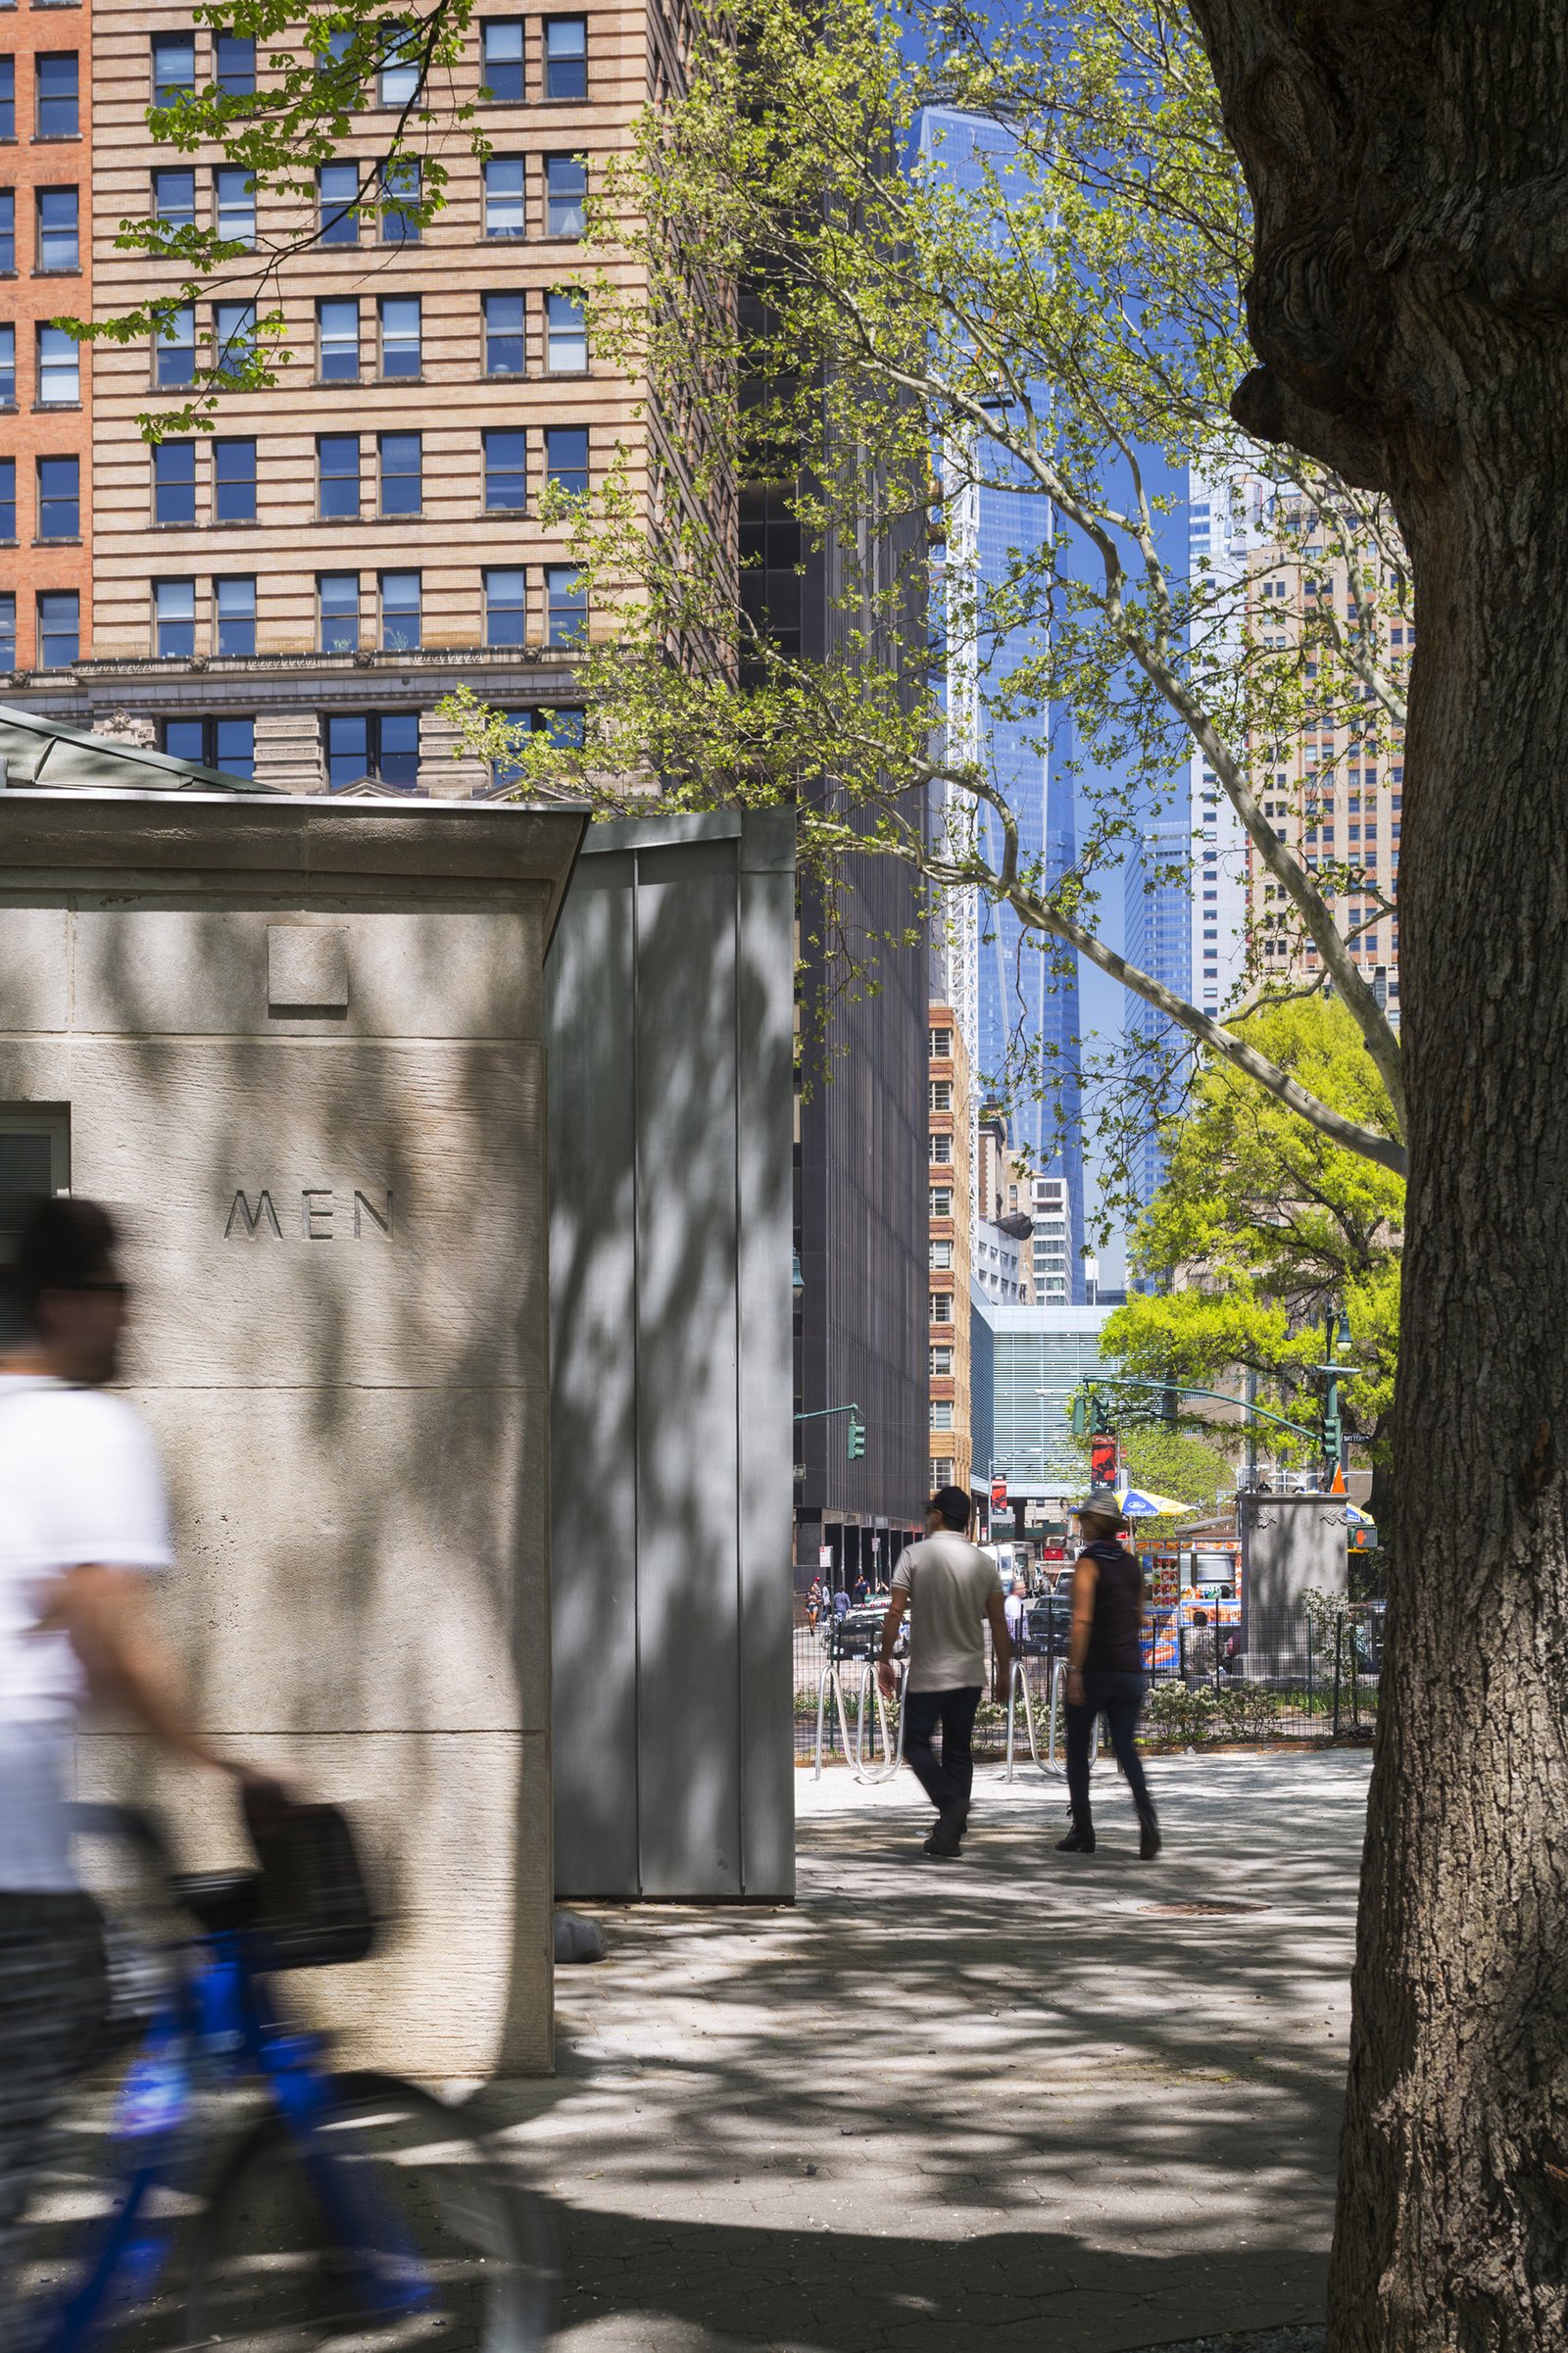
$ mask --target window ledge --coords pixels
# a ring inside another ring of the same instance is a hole
[[[53,268],[35,268],[30,274],[34,278],[48,278],[82,277],[83,271],[79,265]],[[55,0],[51,0],[51,4],[55,4]]]
[[[32,548],[61,548],[79,547],[83,544],[82,537],[78,534],[67,536],[36,537],[31,541]]]
[[[83,134],[79,132],[74,133],[32,133],[31,144],[58,144],[82,143]]]
[[[36,401],[31,405],[32,413],[59,414],[79,413],[83,407],[79,399],[54,402]]]

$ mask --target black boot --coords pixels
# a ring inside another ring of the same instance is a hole
[[[1162,1841],[1156,1818],[1152,1807],[1140,1813],[1140,1860],[1154,1860],[1160,1852]]]
[[[1082,1820],[1075,1819],[1067,1836],[1056,1844],[1055,1851],[1070,1853],[1091,1853],[1095,1852],[1096,1838],[1092,1824],[1087,1818]]]

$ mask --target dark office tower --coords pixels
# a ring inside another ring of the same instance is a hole
[[[843,908],[851,960],[864,969],[846,990],[846,960],[804,948],[808,965],[802,983],[806,1090],[797,1116],[797,1233],[802,1284],[797,1306],[797,1411],[810,1417],[797,1423],[797,1585],[804,1586],[820,1565],[852,1583],[860,1568],[876,1583],[919,1525],[929,1481],[928,1266],[928,962],[918,895],[906,869],[890,857],[869,855],[849,860]],[[898,581],[904,610],[878,657],[901,666],[925,638],[923,523],[885,539],[876,553],[882,581]],[[817,659],[830,652],[846,576],[832,543],[821,557],[806,556],[799,613],[803,652]],[[802,943],[825,938],[819,893],[808,882],[802,892]],[[864,1426],[864,1452],[850,1454],[847,1415],[823,1409],[854,1403]],[[769,610],[773,626],[788,625],[788,615]],[[918,945],[892,945],[912,930]]]

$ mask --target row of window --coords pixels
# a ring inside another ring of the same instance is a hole
[[[34,136],[44,139],[79,136],[79,60],[76,52],[39,53],[34,60]],[[0,55],[0,138],[16,138],[16,58]]]
[[[419,201],[422,183],[416,158],[336,163],[318,168],[318,242],[330,248],[358,246],[364,231],[379,227],[379,241],[393,245],[420,241],[420,224],[408,208]],[[490,240],[517,240],[526,237],[529,164],[539,171],[542,232],[557,239],[583,236],[588,165],[580,154],[557,154],[540,157],[493,156],[482,165],[483,235]],[[257,233],[256,192],[251,174],[239,167],[219,167],[211,172],[211,223],[219,235],[239,245],[254,245]],[[171,231],[200,224],[199,193],[204,177],[193,167],[154,171],[151,183],[151,216]]]
[[[420,296],[381,296],[374,308],[377,370],[384,380],[408,380],[423,373],[423,321]],[[527,297],[520,291],[495,291],[482,296],[483,370],[489,376],[517,377],[526,372]],[[321,381],[358,381],[364,357],[363,305],[355,298],[323,300],[317,305],[317,361]],[[569,295],[553,291],[543,298],[543,353],[545,371],[553,375],[585,374],[589,363],[582,306]],[[194,305],[174,309],[155,339],[153,375],[158,389],[179,390],[194,383],[198,360],[198,323]],[[253,344],[257,323],[254,304],[215,303],[209,329],[212,364],[228,368],[242,365]]]
[[[579,100],[587,96],[587,19],[581,15],[543,19],[541,90],[547,100]],[[519,103],[525,101],[525,19],[513,17],[483,20],[480,28],[482,93],[497,102]],[[383,28],[375,93],[380,106],[402,110],[417,100],[421,80],[418,36],[391,21]],[[171,105],[197,92],[197,47],[193,32],[177,31],[151,35],[151,87],[155,105]],[[252,95],[258,86],[254,39],[220,31],[214,39],[211,85],[228,96]],[[317,56],[322,68],[342,61],[353,43],[351,29],[331,31]]]
[[[258,444],[254,438],[217,438],[209,444],[179,439],[156,445],[152,456],[153,520],[159,526],[193,527],[198,521],[198,461],[201,451],[211,450],[210,516],[218,524],[254,522],[258,514]],[[387,433],[372,437],[375,469],[371,500],[382,515],[411,516],[421,512],[423,484],[421,434]],[[324,520],[357,519],[365,513],[364,442],[361,436],[331,434],[317,438],[318,514]],[[483,505],[486,513],[516,514],[526,511],[529,473],[528,433],[520,427],[481,431]],[[538,433],[543,481],[572,496],[585,495],[589,487],[589,438],[586,426],[551,426]]]
[[[322,748],[329,789],[340,790],[366,776],[405,789],[417,785],[419,768],[419,715],[416,712],[328,713],[322,723]],[[247,716],[166,719],[160,733],[165,754],[251,780],[255,779],[255,718]],[[514,727],[542,734],[568,747],[582,743],[586,714],[579,709],[514,711],[504,714]],[[517,769],[503,762],[494,766],[496,782],[513,781]]]
[[[36,272],[74,271],[79,269],[79,218],[78,189],[74,186],[41,188],[35,191],[33,248],[33,268]],[[15,190],[0,188],[0,273],[11,274],[17,270],[17,230]]]
[[[372,609],[368,611],[359,572],[317,574],[317,645],[323,654],[355,653],[368,641],[392,654],[418,650],[422,642],[422,581],[419,572],[385,572],[375,575]],[[257,576],[215,577],[208,586],[211,651],[220,657],[253,658],[257,650]],[[496,650],[519,649],[528,643],[528,574],[521,566],[499,566],[482,570],[483,645]],[[197,654],[198,582],[191,576],[155,581],[152,598],[152,653],[160,660],[190,660]],[[584,642],[588,605],[580,574],[572,566],[545,566],[542,570],[544,644],[551,649],[568,650]],[[79,598],[75,591],[39,591],[35,603],[38,667],[48,669],[70,666],[80,658]],[[0,594],[0,671],[16,667],[17,610],[15,593]]]

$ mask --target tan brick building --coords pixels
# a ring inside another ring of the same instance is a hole
[[[971,1483],[972,1447],[970,1366],[971,1147],[970,1072],[962,1036],[952,1006],[934,1002],[930,1007],[929,1125],[930,1139],[930,1449],[932,1488],[954,1484],[968,1492]]]
[[[396,68],[380,74],[308,211],[254,197],[215,150],[188,155],[152,138],[144,119],[157,91],[217,84],[241,93],[270,70],[245,44],[193,25],[188,7],[105,0],[94,10],[17,18],[18,25],[79,27],[83,123],[94,91],[93,136],[72,151],[92,223],[95,310],[106,318],[177,281],[177,267],[114,250],[119,223],[132,215],[196,220],[254,242],[257,255],[154,347],[99,343],[82,361],[96,423],[91,488],[82,476],[83,583],[89,546],[97,595],[74,663],[44,662],[20,618],[33,586],[19,584],[18,700],[75,723],[116,726],[176,752],[301,792],[342,788],[367,774],[400,788],[466,795],[492,783],[479,762],[458,759],[433,706],[458,680],[510,712],[573,711],[584,612],[561,533],[537,519],[545,478],[581,490],[600,480],[621,442],[641,464],[633,389],[591,360],[578,308],[561,286],[577,266],[584,185],[650,96],[679,79],[680,29],[664,6],[501,13],[475,20],[463,63],[437,92],[432,139],[450,175],[445,210],[417,236],[394,203],[354,204],[409,94]],[[270,249],[315,226],[321,236],[278,270],[291,360],[278,389],[221,398],[214,430],[147,446],[137,417],[180,402],[203,339],[244,335],[249,302],[272,303],[259,267]],[[501,93],[477,106],[492,154],[481,166],[443,109],[476,99],[481,83]]]

